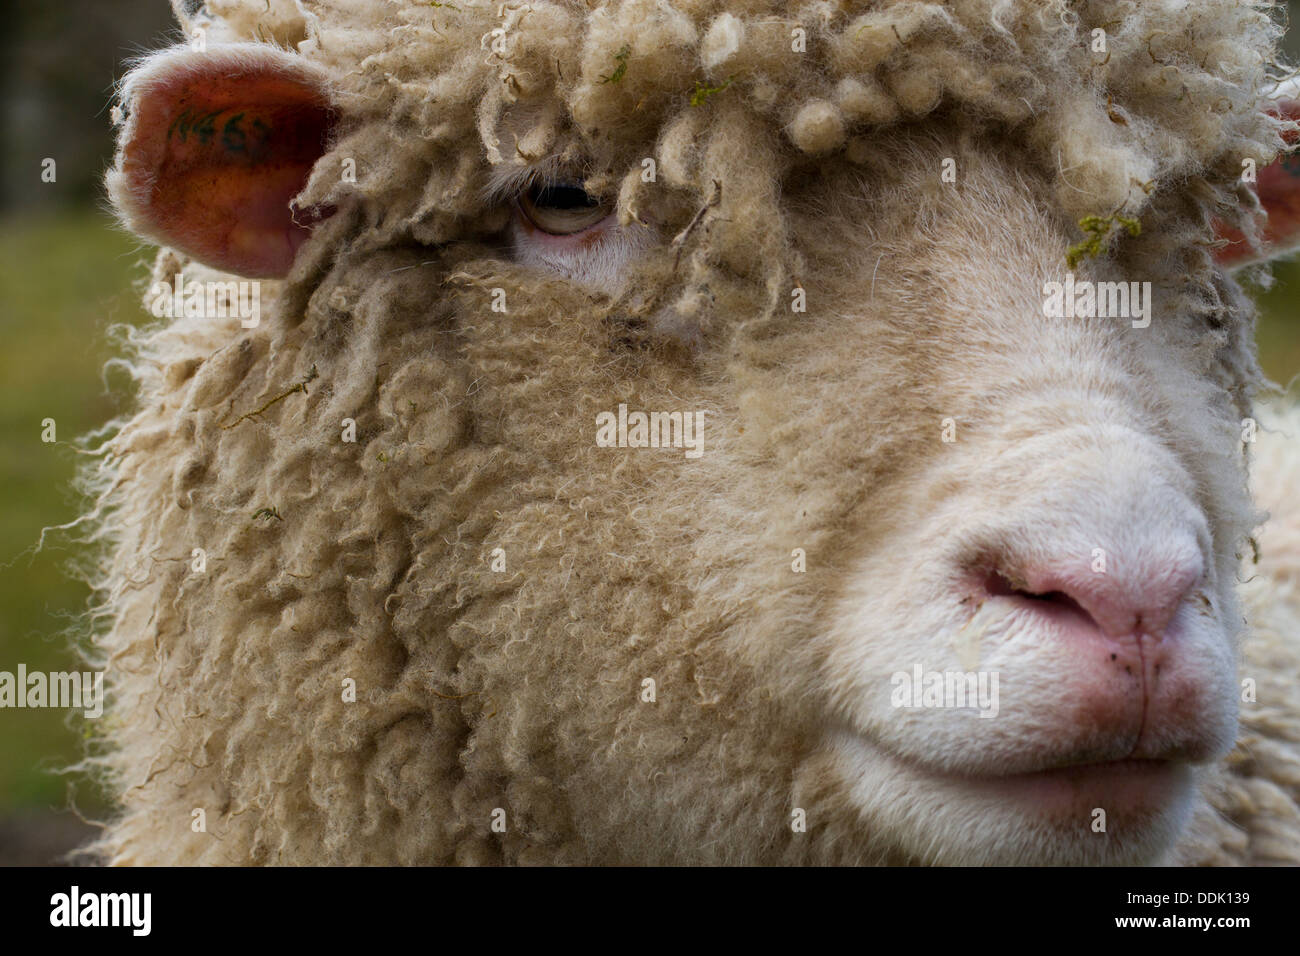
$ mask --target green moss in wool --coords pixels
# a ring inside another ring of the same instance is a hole
[[[1067,266],[1073,271],[1082,260],[1099,256],[1117,228],[1121,228],[1131,236],[1138,236],[1141,232],[1140,221],[1114,213],[1108,216],[1085,216],[1079,221],[1079,225],[1086,235],[1085,239],[1070,247],[1066,253]]]
[[[699,80],[695,80],[695,85],[690,95],[689,101],[690,107],[701,107],[714,95],[721,92],[729,87],[733,81],[733,77],[729,77],[716,87],[705,84]]]
[[[614,56],[617,66],[611,74],[600,78],[600,83],[617,83],[622,80],[627,70],[627,61],[631,51],[630,45],[625,44]]]

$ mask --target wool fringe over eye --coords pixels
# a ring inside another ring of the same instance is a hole
[[[400,235],[438,244],[474,234],[496,169],[526,164],[559,147],[581,156],[590,170],[589,192],[618,196],[624,223],[667,187],[681,192],[679,229],[720,188],[708,230],[695,230],[678,292],[684,305],[701,300],[717,271],[737,271],[767,287],[769,312],[779,307],[793,271],[784,229],[765,200],[800,161],[841,151],[864,156],[890,126],[944,111],[944,123],[986,131],[1000,127],[1029,148],[1023,155],[1054,174],[1059,207],[1074,223],[1088,216],[1136,218],[1146,232],[1167,233],[1170,246],[1208,240],[1161,221],[1151,202],[1171,183],[1201,190],[1207,212],[1255,234],[1248,195],[1237,187],[1245,160],[1265,166],[1281,148],[1283,122],[1265,115],[1261,98],[1284,72],[1259,54],[1275,47],[1281,32],[1275,3],[1222,0],[1181,4],[1107,0],[954,0],[950,2],[722,2],[653,0],[443,4],[346,0],[211,0],[193,17],[175,3],[187,34],[203,27],[209,42],[269,42],[297,51],[333,75],[336,99],[348,119],[329,154],[320,161],[299,205],[356,206],[361,212],[359,245],[378,247]],[[660,174],[650,183],[641,174],[645,158],[655,158]],[[345,159],[368,171],[364,178],[340,176]]]

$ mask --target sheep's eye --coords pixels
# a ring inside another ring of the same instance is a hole
[[[543,232],[554,235],[568,235],[580,232],[598,223],[607,217],[612,210],[612,204],[604,202],[588,193],[578,185],[562,184],[539,184],[532,186],[518,198],[521,211],[530,223]]]

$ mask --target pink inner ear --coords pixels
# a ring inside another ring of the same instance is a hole
[[[224,271],[252,277],[280,277],[289,271],[296,251],[309,235],[309,215],[291,216],[290,201],[302,190],[317,159],[323,154],[333,117],[328,102],[314,81],[273,63],[240,64],[196,53],[195,58],[158,71],[131,106],[136,125],[120,164],[144,227],[170,245]]]
[[[1282,254],[1300,244],[1300,155],[1292,151],[1258,172],[1255,190],[1268,218],[1261,235],[1262,247],[1254,247],[1241,232],[1216,222],[1216,236],[1230,242],[1215,252],[1215,259],[1221,264],[1231,266]],[[1300,102],[1284,100],[1278,104],[1278,112],[1287,119],[1300,121]],[[1287,142],[1294,146],[1297,136],[1288,133]]]

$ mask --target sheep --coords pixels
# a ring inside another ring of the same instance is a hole
[[[1078,864],[1300,862],[1300,519],[1288,494],[1300,470],[1295,409],[1260,405],[1251,303],[1223,263],[1281,252],[1244,170],[1266,172],[1296,126],[1275,108],[1278,28],[1267,2],[712,0],[589,1],[209,0],[175,7],[187,41],[140,61],[120,89],[118,154],[106,187],[127,228],[161,246],[151,280],[164,318],[135,334],[128,349],[139,397],[87,473],[97,594],[88,658],[108,673],[108,706],[86,762],[121,805],[90,851],[111,864],[500,863]],[[260,315],[213,311],[198,293],[236,281],[258,281]],[[1069,283],[1079,315],[1045,316],[1046,290]]]

